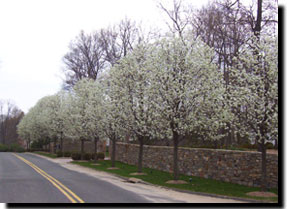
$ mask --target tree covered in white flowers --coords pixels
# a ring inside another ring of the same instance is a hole
[[[174,180],[178,180],[179,176],[178,165],[178,144],[185,136],[196,132],[201,133],[210,138],[216,140],[222,137],[219,133],[219,129],[227,122],[230,116],[228,110],[224,108],[224,103],[223,98],[224,88],[221,77],[222,76],[213,62],[214,54],[213,50],[210,48],[199,39],[192,40],[191,36],[186,36],[184,41],[180,38],[174,36],[170,36],[159,41],[152,57],[153,58],[154,74],[151,82],[153,93],[155,96],[154,104],[158,121],[165,130],[165,135],[173,140],[174,152],[173,170],[174,176]]]
[[[28,150],[30,149],[31,137],[30,126],[31,124],[30,115],[28,112],[21,120],[17,127],[17,132],[20,137],[26,141],[27,149]]]
[[[20,136],[24,139],[28,141],[28,145],[30,145],[31,141],[43,141],[43,140],[48,138],[49,136],[49,132],[47,118],[45,114],[45,112],[47,109],[47,102],[50,98],[52,96],[46,96],[39,100],[36,105],[29,110],[29,112],[25,115],[21,121],[18,126],[18,132]],[[27,147],[28,149],[31,147]]]
[[[109,96],[111,100],[111,105],[114,110],[117,111],[117,120],[116,124],[122,123],[119,125],[124,128],[129,135],[136,138],[139,143],[138,172],[141,173],[142,171],[143,147],[145,140],[154,137],[156,128],[155,124],[156,120],[155,110],[152,105],[153,105],[154,96],[151,81],[153,74],[153,63],[150,63],[153,49],[150,45],[138,45],[133,51],[133,52],[124,57],[111,69],[109,78],[110,88]]]
[[[65,122],[65,127],[68,137],[72,139],[81,141],[81,159],[83,159],[84,149],[84,142],[88,140],[94,140],[95,144],[95,160],[97,159],[96,155],[97,149],[97,143],[100,138],[101,134],[100,123],[101,114],[98,107],[101,105],[101,99],[99,95],[101,95],[101,91],[98,82],[90,79],[85,78],[77,82],[73,89],[67,98],[68,104],[64,118]]]
[[[83,79],[87,81],[81,81],[86,87],[89,91],[89,96],[87,102],[86,116],[87,120],[88,131],[92,137],[94,141],[94,157],[95,163],[97,160],[97,147],[98,141],[104,137],[104,130],[103,121],[105,116],[104,114],[105,110],[104,99],[104,90],[102,85],[99,80],[95,81],[91,79]]]
[[[278,136],[278,41],[276,37],[253,36],[241,50],[237,59],[234,59],[235,64],[231,72],[231,85],[228,86],[228,93],[230,97],[230,106],[232,107],[235,118],[235,122],[238,133],[238,135],[248,136],[253,142],[257,142],[261,152],[262,152],[262,170],[261,189],[266,191],[266,143],[277,140]]]
[[[113,96],[112,93],[110,85],[111,85],[109,79],[106,79],[102,84],[105,90],[103,93],[103,98],[101,108],[102,119],[101,122],[101,131],[102,129],[104,135],[109,138],[111,142],[112,150],[111,156],[112,166],[110,167],[115,167],[116,153],[116,142],[121,139],[124,138],[127,130],[123,126],[125,125],[125,121],[122,121],[123,117],[121,117],[122,113],[120,106],[118,102],[117,97]]]
[[[51,96],[45,97],[47,98],[45,102],[44,107],[40,108],[41,113],[39,113],[46,122],[46,128],[49,133],[50,139],[54,139],[55,144],[56,146],[57,142],[58,138],[60,141],[60,150],[62,153],[63,149],[63,141],[65,136],[64,134],[65,130],[64,121],[66,102],[65,101],[67,94],[63,91],[61,91]]]

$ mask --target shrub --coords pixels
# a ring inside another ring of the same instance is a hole
[[[91,159],[92,158],[90,153],[84,153],[83,158],[83,160],[90,161]]]
[[[246,144],[243,144],[239,146],[240,148],[249,149],[257,149],[257,146],[254,144],[248,143],[244,143]]]
[[[46,151],[44,149],[40,148],[31,148],[28,150],[26,151],[33,152],[37,151],[41,152]]]
[[[23,152],[26,150],[18,144],[14,144],[8,145],[0,144],[0,152]]]
[[[266,149],[274,149],[274,145],[272,143],[268,142],[267,142],[265,146],[266,146]]]
[[[9,151],[9,147],[7,145],[1,144],[0,145],[0,152],[8,152]]]
[[[64,157],[71,157],[71,152],[67,151],[66,150],[63,154]]]
[[[9,151],[14,152],[23,152],[26,150],[18,144],[11,144],[9,147]]]
[[[71,154],[71,158],[74,160],[80,160],[81,158],[81,154],[77,152],[75,152]]]
[[[57,151],[56,154],[57,157],[63,157],[63,152],[59,151]]]
[[[99,152],[98,154],[97,152],[97,157],[100,161],[102,158],[102,161],[105,157],[105,154],[103,152]]]
[[[91,153],[91,160],[94,160],[95,158],[95,154],[93,153]]]

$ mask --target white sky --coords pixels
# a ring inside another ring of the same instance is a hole
[[[79,34],[80,30],[87,32],[99,29],[118,22],[125,17],[138,21],[142,21],[144,28],[153,27],[166,27],[164,20],[165,14],[157,8],[157,2],[154,0],[0,0],[0,99],[11,99],[21,109],[26,112],[41,98],[47,95],[56,93],[60,89],[62,81],[61,78],[64,78],[62,58],[67,51],[69,43]],[[208,2],[208,0],[190,1],[192,5],[198,7]],[[171,3],[173,0],[165,0],[164,3]]]
[[[118,22],[125,17],[138,21],[142,21],[145,26],[160,27],[161,26],[165,27],[164,16],[156,6],[156,1],[152,0],[44,0],[0,0],[0,99],[11,99],[21,109],[26,112],[41,98],[47,95],[56,93],[60,88],[64,75],[61,70],[63,67],[62,58],[67,51],[69,43],[79,34],[80,30],[88,32],[99,29]],[[206,0],[200,2],[208,2]]]

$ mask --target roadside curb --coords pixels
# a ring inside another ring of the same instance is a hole
[[[156,186],[154,187],[162,188],[167,190],[171,190],[175,191],[189,194],[200,195],[209,197],[213,197],[218,198],[235,200],[248,202],[251,203],[273,203],[271,202],[258,200],[241,198],[237,197],[232,197],[214,194],[204,193],[185,190],[174,188],[167,187],[150,183],[142,180],[133,184],[143,184],[151,186]],[[108,174],[112,176],[117,177],[129,183],[133,183],[134,182],[130,182],[129,177],[124,177],[116,174],[98,170],[83,166],[77,164],[72,164],[75,165],[81,167],[86,167],[84,168],[99,172]],[[69,164],[71,164],[73,163],[69,162]]]
[[[205,193],[201,192],[197,192],[180,189],[167,187],[165,186],[158,185],[143,181],[143,180],[138,181],[134,182],[130,181],[131,180],[129,179],[133,177],[128,177],[121,176],[116,174],[103,171],[83,166],[76,164],[70,163],[74,161],[72,160],[68,162],[60,162],[55,159],[58,159],[68,159],[66,158],[57,158],[53,159],[45,156],[34,153],[26,153],[32,155],[39,156],[43,158],[58,164],[61,165],[66,163],[71,164],[77,167],[83,167],[92,171],[101,172],[99,173],[106,174],[116,177],[123,180],[125,182],[133,184],[143,184],[151,186],[156,186],[154,187],[162,188],[167,190],[171,190],[184,193],[198,195],[204,196],[217,198],[228,199],[234,200],[247,202],[250,203],[271,203],[273,202],[262,200],[257,200],[237,197],[233,197],[215,194]]]
[[[62,159],[71,159],[67,157],[52,158],[48,157],[38,154],[29,152],[25,152],[26,154],[35,155],[33,156],[38,156],[45,159],[53,162],[59,164],[60,164],[62,163],[57,161],[57,160]]]

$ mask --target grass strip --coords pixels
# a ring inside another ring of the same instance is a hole
[[[47,152],[35,151],[37,152],[33,152],[33,153],[45,156],[51,158],[57,158],[57,155],[56,154],[52,154]]]
[[[183,180],[189,183],[185,184],[166,184],[167,180],[172,180],[173,178],[172,174],[167,172],[157,170],[149,168],[143,168],[143,172],[148,175],[136,176],[131,176],[130,173],[138,172],[136,166],[116,161],[116,167],[121,168],[116,170],[108,170],[107,168],[111,167],[111,160],[106,160],[97,162],[101,165],[93,165],[93,162],[81,162],[73,161],[72,163],[86,167],[119,175],[125,177],[133,177],[141,179],[146,182],[166,187],[196,192],[200,192],[204,193],[221,195],[226,196],[232,197],[236,197],[248,199],[263,200],[273,202],[278,202],[278,197],[267,197],[269,198],[261,197],[251,197],[245,194],[249,192],[260,191],[260,187],[250,187],[242,185],[220,181],[211,179],[207,179],[199,177],[194,176],[180,175],[179,180]],[[277,189],[269,189],[268,191],[274,193],[278,195]],[[191,177],[193,179],[190,181]]]

